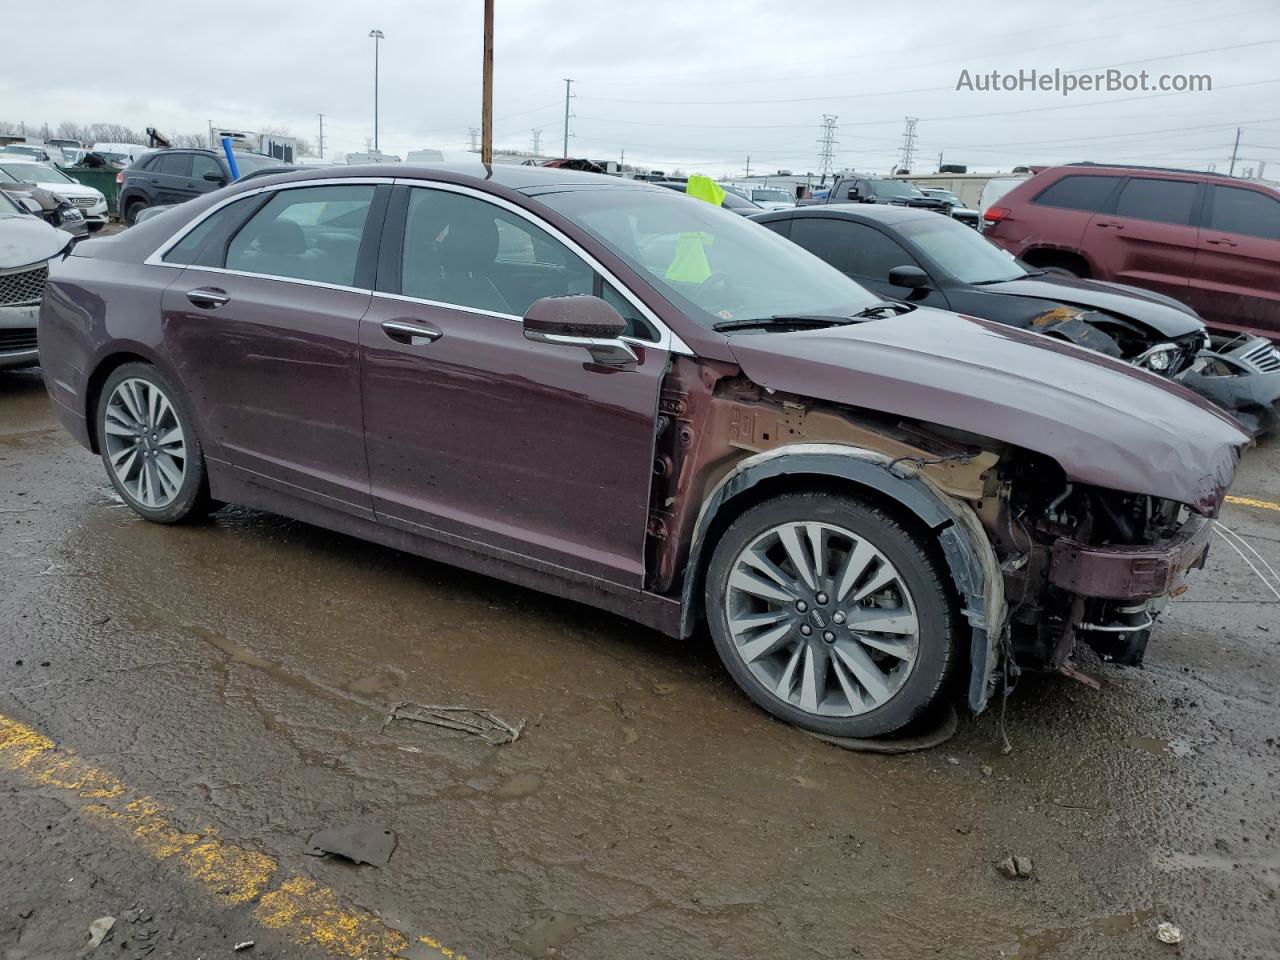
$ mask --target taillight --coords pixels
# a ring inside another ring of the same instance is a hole
[[[1011,211],[1007,208],[995,206],[987,209],[983,215],[984,226],[991,226],[1007,218]]]
[[[123,186],[125,178],[124,170],[122,170],[117,173],[116,182],[118,186]]]

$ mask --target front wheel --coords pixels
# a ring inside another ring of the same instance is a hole
[[[719,656],[734,679],[757,704],[779,718],[809,730],[833,736],[861,738],[889,734],[917,720],[944,695],[956,658],[956,615],[940,566],[915,535],[882,510],[854,497],[824,493],[797,493],[774,497],[746,511],[726,529],[713,554],[704,588],[707,618]]]
[[[101,455],[110,480],[125,502],[144,518],[161,523],[176,523],[206,513],[213,504],[208,495],[206,469],[199,440],[181,395],[160,371],[148,363],[126,363],[111,373],[103,387],[98,404],[96,424]]]
[[[131,227],[135,225],[139,214],[149,206],[142,200],[134,200],[129,202],[125,209],[124,221],[127,227]]]

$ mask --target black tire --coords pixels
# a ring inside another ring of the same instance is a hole
[[[138,214],[149,205],[144,200],[138,199],[134,199],[129,201],[125,208],[125,213],[124,217],[126,226],[131,227],[135,225]]]
[[[708,569],[704,590],[706,617],[719,656],[732,677],[754,702],[776,717],[810,731],[837,737],[862,738],[886,735],[908,726],[926,714],[946,694],[957,660],[959,619],[943,565],[923,547],[921,539],[880,508],[852,496],[815,492],[779,495],[747,510],[728,527],[717,544]],[[778,696],[755,676],[738,653],[729,626],[726,602],[733,567],[741,552],[772,528],[791,522],[818,522],[840,527],[873,545],[898,571],[911,597],[918,624],[916,660],[905,680],[887,701],[854,716],[830,717],[808,712]]]
[[[174,524],[203,518],[219,506],[209,495],[207,472],[201,445],[186,398],[160,370],[146,362],[130,362],[120,366],[109,375],[100,393],[95,414],[95,430],[104,466],[113,486],[128,506],[145,519],[158,523]],[[183,433],[184,449],[182,480],[171,500],[155,507],[143,503],[121,480],[111,461],[112,455],[107,430],[108,406],[118,387],[127,380],[142,380],[158,389],[169,402],[175,418]]]

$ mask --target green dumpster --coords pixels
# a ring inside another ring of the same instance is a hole
[[[116,180],[118,170],[111,167],[103,167],[95,168],[80,166],[67,167],[59,165],[58,169],[65,174],[83,185],[97,189],[103,193],[108,205],[108,215],[114,217],[118,217],[118,186]]]

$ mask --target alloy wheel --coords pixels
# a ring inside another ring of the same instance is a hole
[[[815,716],[835,718],[857,716],[883,705],[895,696],[915,666],[919,651],[919,622],[912,596],[898,569],[874,544],[839,526],[817,522],[788,522],[768,529],[742,549],[731,565],[724,608],[734,651],[760,684],[782,701]]]
[[[124,490],[144,508],[163,509],[178,497],[186,477],[187,459],[186,437],[173,404],[156,384],[140,378],[130,378],[119,383],[109,398],[105,411],[103,430],[108,462],[116,479]]]

